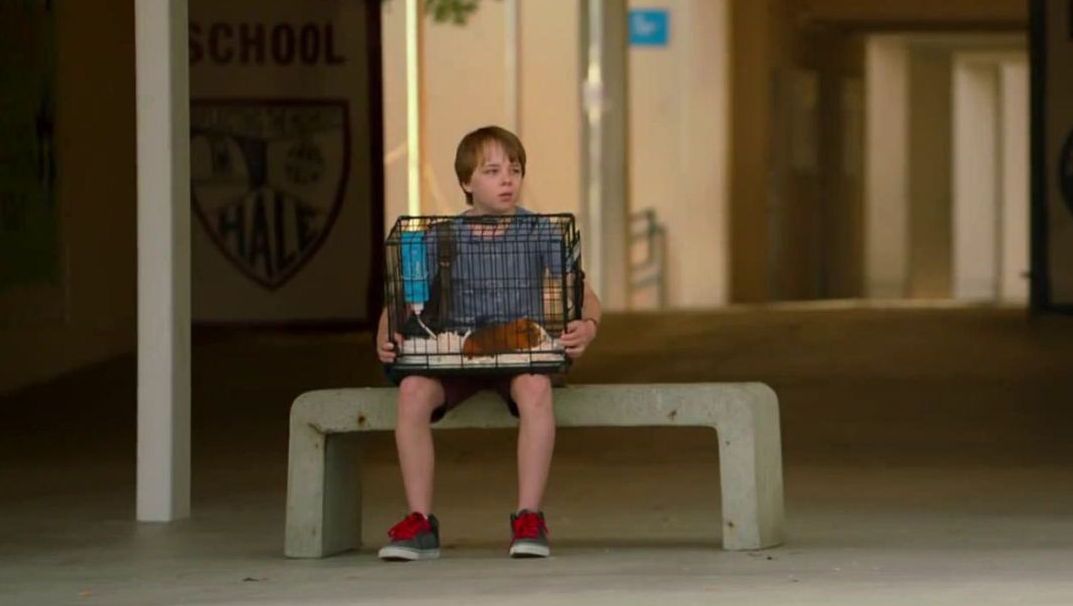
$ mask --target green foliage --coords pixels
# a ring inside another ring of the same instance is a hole
[[[450,23],[461,26],[465,24],[470,16],[478,10],[481,0],[423,0],[426,14],[431,16],[436,23]]]
[[[458,25],[464,25],[469,17],[478,9],[479,4],[479,0],[425,0],[425,7],[426,13],[431,15],[435,21],[441,23],[448,22]]]

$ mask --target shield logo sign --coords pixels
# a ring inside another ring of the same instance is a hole
[[[217,247],[242,273],[268,290],[276,290],[288,282],[314,257],[329,234],[342,205],[350,164],[350,126],[346,100],[226,100],[191,100],[191,194],[195,214]]]

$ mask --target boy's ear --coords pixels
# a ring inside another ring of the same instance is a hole
[[[467,193],[472,193],[472,188],[471,183],[470,185],[471,180],[467,180],[467,181],[461,183],[461,186],[463,190]]]

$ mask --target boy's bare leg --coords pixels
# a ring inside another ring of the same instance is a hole
[[[520,421],[517,452],[518,460],[518,510],[540,511],[552,457],[556,431],[550,379],[545,375],[526,374],[513,377],[511,384],[511,394],[519,410]]]
[[[400,383],[395,436],[405,493],[410,511],[427,515],[431,512],[434,477],[434,448],[431,427],[431,413],[444,402],[444,391],[440,380],[418,376],[408,376]]]

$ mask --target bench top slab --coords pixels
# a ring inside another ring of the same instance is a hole
[[[663,384],[575,385],[554,389],[554,400],[557,425],[561,427],[638,426],[707,426],[727,429],[736,424],[751,424],[756,416],[778,419],[778,402],[774,390],[762,383],[677,383]],[[309,424],[322,433],[336,433],[391,430],[395,427],[397,387],[333,389],[308,392],[298,397],[292,407],[291,424]],[[517,423],[497,395],[482,391],[433,426],[438,429],[514,427]]]

